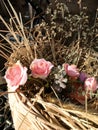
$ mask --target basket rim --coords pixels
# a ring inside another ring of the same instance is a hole
[[[50,122],[47,120],[46,120],[44,115],[43,114],[48,113],[48,114],[53,115],[49,118],[53,121],[55,120],[51,119],[56,116],[58,117],[56,118],[63,119],[64,123],[65,121],[67,125],[69,121],[69,125],[72,129],[76,129],[72,122],[75,122],[76,121],[78,125],[79,125],[84,128],[86,128],[82,125],[84,124],[79,123],[82,119],[86,121],[85,122],[89,121],[94,123],[94,124],[98,125],[98,117],[95,115],[90,114],[85,112],[82,112],[78,110],[74,110],[62,108],[58,106],[55,104],[48,102],[44,101],[41,97],[41,96],[37,94],[35,99],[34,97],[32,100],[33,102],[41,104],[44,108],[44,110],[41,110],[40,113],[34,105],[36,104],[32,104],[28,101],[25,101],[28,99],[21,93],[17,93],[18,92],[14,93],[10,93],[9,100],[10,105],[12,113],[14,113],[12,112],[18,109],[14,108],[14,110],[10,99],[11,98],[11,94],[13,94],[13,95],[16,99],[14,100],[17,100],[13,103],[18,102],[18,105],[21,105],[21,109],[23,106],[23,110],[19,109],[17,110],[21,110],[22,114],[23,115],[25,111],[25,115],[30,117],[29,118],[29,119],[34,122],[34,118],[36,123],[37,122],[37,126],[39,124],[41,123],[38,123],[39,122],[41,122],[42,126],[43,126],[43,125],[48,127],[49,128],[50,128],[52,124],[52,128],[56,129],[54,128],[59,127],[57,128],[64,130],[66,129],[61,126],[59,126],[59,125],[56,121],[57,124],[55,124],[55,122]],[[76,118],[79,117],[80,119]],[[22,95],[23,99],[21,97]],[[16,107],[18,106],[13,106],[15,107]],[[18,95],[20,94],[20,96]],[[41,112],[42,111],[43,111],[42,113]],[[45,113],[43,112],[45,111]],[[74,116],[75,114],[75,118]],[[58,126],[56,125],[58,124]],[[28,104],[25,104],[26,103]],[[15,122],[14,123],[15,125]]]

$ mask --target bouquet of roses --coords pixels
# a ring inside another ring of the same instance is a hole
[[[37,81],[41,79],[44,82],[46,79],[48,83],[48,88],[51,83],[51,87],[54,83],[56,88],[58,84],[59,88],[66,89],[68,89],[70,83],[72,89],[70,94],[70,98],[74,98],[75,99],[82,104],[84,103],[85,95],[84,97],[83,92],[88,94],[88,99],[89,97],[89,92],[91,92],[95,93],[98,87],[98,84],[95,78],[96,77],[91,77],[87,75],[87,74],[83,72],[79,72],[79,70],[76,65],[70,65],[66,63],[65,63],[61,66],[55,67],[51,62],[47,61],[44,59],[34,59],[31,63],[29,68],[28,69],[25,65],[24,67],[20,61],[18,61],[14,64],[11,66],[9,66],[6,72],[4,77],[7,83],[9,90],[14,91],[19,90],[21,85],[23,88],[24,86],[28,81],[28,80],[32,80],[32,78],[34,79],[38,79]],[[33,81],[32,83],[34,83]]]

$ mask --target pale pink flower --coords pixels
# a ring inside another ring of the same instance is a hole
[[[74,65],[64,64],[64,68],[67,75],[71,77],[79,77],[79,71],[77,67],[75,66],[77,65]]]
[[[30,66],[30,68],[32,72],[33,77],[35,78],[39,78],[44,79],[48,76],[51,71],[52,67],[53,69],[53,64],[51,62],[47,61],[44,59],[34,59],[34,62],[33,60]]]
[[[92,92],[96,91],[97,87],[98,89],[98,84],[95,78],[96,77],[90,77],[86,79],[84,83],[84,86],[87,91],[94,91]]]
[[[22,66],[23,65],[19,62],[21,61],[17,61],[17,63],[15,63],[12,67],[8,67],[7,71],[6,72],[4,77],[7,83],[7,85],[10,89],[14,91],[18,88],[19,88],[19,85],[24,85],[26,83],[27,79],[27,68]]]

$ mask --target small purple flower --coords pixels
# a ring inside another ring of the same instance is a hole
[[[81,72],[79,76],[80,81],[83,82],[85,81],[87,77],[88,77],[86,73],[82,72]]]

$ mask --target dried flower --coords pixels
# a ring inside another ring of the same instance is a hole
[[[67,80],[65,71],[63,67],[59,65],[57,68],[57,70],[58,70],[56,74],[54,74],[55,79],[55,83],[60,85],[58,86],[64,89],[65,87],[66,89],[66,86]]]
[[[84,86],[87,91],[94,91],[92,92],[96,91],[97,87],[98,89],[98,84],[95,78],[96,77],[89,77],[91,78],[87,78],[84,83]]]
[[[64,64],[64,67],[66,74],[70,76],[71,77],[79,77],[79,71],[77,67],[75,66],[77,65],[74,65]]]
[[[33,61],[32,62],[30,66],[30,68],[32,72],[32,74],[34,78],[38,78],[45,79],[49,74],[50,73],[53,66],[53,64],[51,62],[47,61],[44,59],[36,59]]]
[[[11,88],[10,89],[14,91],[18,88],[19,88],[19,85],[24,85],[26,83],[27,79],[27,68],[22,66],[20,62],[21,61],[17,61],[17,63],[15,63],[12,67],[8,67],[7,71],[6,72],[4,77],[7,83],[7,86]]]

